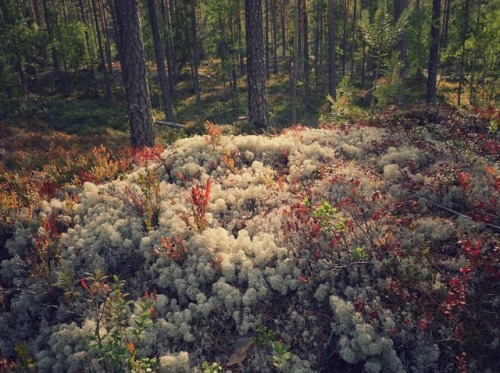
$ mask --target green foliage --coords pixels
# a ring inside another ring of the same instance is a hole
[[[401,62],[399,58],[399,52],[393,52],[385,61],[386,68],[381,70],[383,75],[376,83],[376,88],[373,93],[377,100],[377,106],[384,108],[388,106],[388,104],[393,104],[403,99],[404,93],[400,72],[401,66]]]
[[[211,364],[206,361],[205,360],[202,364],[202,372],[205,373],[218,373],[223,371],[223,368],[219,363],[215,362],[211,363]]]
[[[79,21],[75,21],[65,25],[66,24],[61,25],[61,39],[59,52],[70,68],[76,69],[83,65],[95,63],[94,58],[95,60],[96,53],[90,54],[86,44],[86,34],[90,34],[90,31],[84,23]]]
[[[126,330],[129,310],[132,300],[127,300],[128,294],[124,292],[125,281],[120,280],[118,276],[113,276],[111,284],[107,275],[97,274],[88,274],[80,282],[87,299],[85,308],[88,316],[95,321],[94,333],[88,336],[91,348],[99,358],[101,368],[106,372],[147,372],[148,367],[152,371],[158,368],[160,362],[156,359],[145,358],[136,360],[136,344],[141,341],[147,328],[151,326],[152,322],[151,318],[154,313],[155,300],[146,293],[140,303],[141,313],[133,318],[134,322],[132,326],[132,336],[128,336]]]
[[[430,8],[423,3],[420,9],[412,8],[408,16],[408,25],[406,34],[408,59],[408,68],[406,72],[408,78],[414,77],[423,69],[427,68],[428,62],[428,53],[423,53],[423,51],[428,51],[430,46],[429,38],[430,30]]]
[[[272,354],[269,358],[275,368],[276,368],[280,371],[285,370],[289,367],[293,354],[289,351],[289,347],[281,341],[275,341],[271,343],[272,349]]]
[[[275,335],[274,331],[270,329],[263,325],[259,325],[256,330],[257,334],[254,338],[252,342],[255,346],[260,347],[268,346],[275,338],[276,335]]]

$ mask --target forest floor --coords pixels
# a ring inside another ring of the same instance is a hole
[[[46,371],[55,365],[61,371],[98,369],[106,358],[127,370],[138,360],[158,353],[171,363],[187,351],[190,360],[176,363],[191,366],[211,361],[233,372],[304,370],[322,372],[430,371],[493,372],[500,362],[496,353],[500,337],[500,147],[498,110],[466,111],[450,107],[417,106],[403,110],[391,109],[345,121],[346,112],[329,124],[330,105],[318,97],[310,100],[321,109],[309,110],[301,105],[303,124],[286,128],[290,117],[285,77],[273,77],[270,94],[274,131],[259,136],[239,134],[244,126],[242,100],[224,96],[224,84],[202,69],[202,79],[212,87],[197,108],[186,84],[179,87],[177,120],[188,127],[183,131],[156,127],[158,146],[150,150],[130,150],[124,104],[116,101],[106,110],[92,98],[33,99],[23,114],[0,122],[0,300],[0,370]],[[97,318],[110,325],[123,312],[128,315],[108,338],[114,338],[119,348],[110,352],[94,331]],[[129,344],[130,328],[137,331],[140,308],[147,312],[148,339]],[[96,306],[111,312],[95,315],[83,300],[86,296],[94,299]],[[112,296],[127,297],[135,306],[121,307]],[[125,283],[109,291],[113,275],[120,275]]]

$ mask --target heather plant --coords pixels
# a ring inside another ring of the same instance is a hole
[[[146,291],[140,303],[140,313],[135,318],[130,337],[127,333],[127,320],[129,309],[132,301],[125,299],[129,296],[124,291],[125,281],[120,280],[117,276],[113,276],[113,280],[110,284],[107,276],[100,273],[86,275],[81,281],[81,287],[88,297],[84,306],[87,314],[95,323],[95,328],[93,334],[88,336],[91,348],[97,355],[100,368],[107,372],[119,372],[124,371],[141,372],[154,371],[160,363],[155,359],[146,358],[136,359],[136,344],[144,338],[144,333],[152,323],[152,318],[155,312],[155,295],[151,296]]]
[[[218,373],[223,371],[223,368],[219,363],[215,362],[211,363],[211,364],[206,361],[204,361],[201,366],[202,370],[203,373]]]
[[[173,261],[180,262],[184,261],[187,257],[189,250],[183,238],[179,236],[175,237],[170,237],[166,238],[161,235],[160,240],[161,247],[156,250],[157,255],[161,256],[165,256]]]
[[[236,173],[237,171],[236,162],[239,156],[239,150],[236,148],[232,148],[228,149],[224,149],[224,151],[221,160],[226,166],[231,173]]]
[[[192,186],[189,201],[191,209],[191,216],[184,214],[181,217],[185,223],[189,227],[193,227],[199,232],[203,231],[206,228],[207,224],[206,216],[208,203],[209,203],[211,191],[211,180],[207,179],[205,187],[202,187],[200,184],[196,183]],[[192,224],[190,218],[192,218],[194,222],[194,227]]]
[[[222,132],[221,128],[216,125],[213,123],[207,120],[205,124],[207,135],[205,136],[205,140],[207,144],[211,145],[214,151],[217,146],[221,145],[221,142]]]
[[[281,341],[275,341],[271,343],[272,349],[272,355],[270,356],[270,360],[273,366],[280,371],[287,370],[290,365],[290,361],[294,355],[288,350],[288,347]]]
[[[226,148],[238,149],[237,172],[230,172],[221,162],[222,149],[208,147],[204,135],[180,140],[166,154],[159,149],[144,153],[143,163],[128,155],[123,168],[136,171],[102,186],[88,182],[49,201],[37,200],[31,220],[14,225],[5,245],[9,255],[0,265],[3,300],[0,322],[0,364],[10,366],[16,359],[15,343],[25,343],[39,372],[56,371],[113,370],[134,371],[188,372],[215,361],[223,370],[312,372],[317,371],[415,372],[448,371],[493,372],[498,364],[498,282],[500,275],[498,228],[498,174],[494,149],[483,149],[480,137],[486,130],[484,125],[452,112],[396,114],[387,112],[375,117],[370,127],[360,124],[317,130],[300,126],[275,136],[237,136],[220,138]],[[157,174],[150,177],[161,195],[155,228],[148,230],[133,206],[146,204],[138,177],[148,178],[146,168]],[[38,236],[41,252],[48,252],[50,290],[43,275],[38,282],[20,263],[31,255]],[[228,364],[228,352],[237,351],[240,340],[253,333],[256,343],[251,344]],[[136,193],[120,199],[105,191],[114,188],[123,192],[126,185]],[[470,147],[468,157],[455,150],[451,138]],[[83,273],[93,273],[78,284]],[[143,295],[144,288],[157,290]]]
[[[109,185],[108,189],[108,193],[112,196],[124,202],[131,213],[141,219],[144,229],[148,232],[157,227],[161,201],[160,190],[160,181],[157,172],[155,168],[146,168],[141,172],[137,173],[133,181],[124,186],[122,191],[113,184]]]

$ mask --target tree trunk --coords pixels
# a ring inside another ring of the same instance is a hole
[[[287,0],[281,0],[280,2],[281,8],[281,12],[280,16],[281,22],[281,31],[282,55],[282,59],[285,60],[286,58],[287,53],[286,36],[286,6]]]
[[[343,25],[342,48],[343,52],[342,53],[342,77],[344,77],[346,72],[347,52],[347,30],[348,18],[349,10],[348,1],[344,0],[343,5],[344,16]]]
[[[427,91],[426,98],[428,104],[434,104],[436,99],[436,89],[437,73],[439,54],[439,29],[441,5],[441,0],[433,0],[432,5],[432,21],[430,35],[430,49],[428,70]]]
[[[149,17],[151,25],[157,69],[160,86],[165,117],[166,121],[175,122],[175,120],[170,95],[170,91],[164,61],[164,52],[158,24],[158,19],[155,0],[148,0],[148,5]]]
[[[303,41],[302,45],[303,49],[304,81],[304,100],[307,105],[309,98],[309,69],[310,71],[309,62],[309,49],[308,26],[308,18],[306,1],[304,0],[302,3],[302,10],[301,14],[302,14],[303,33],[302,38],[303,36]]]
[[[111,99],[111,88],[107,71],[106,70],[106,66],[104,54],[104,49],[102,41],[100,26],[99,18],[97,12],[96,0],[92,0],[92,6],[95,25],[98,40],[98,44],[100,61],[101,65],[100,66],[101,71],[104,80],[106,93],[106,97],[108,100]]]
[[[266,73],[264,55],[263,36],[262,13],[262,0],[245,0],[245,8],[247,63],[248,99],[249,123],[256,128],[264,128],[268,127],[268,102],[266,84]]]
[[[122,69],[121,68],[127,101],[131,135],[131,145],[134,147],[154,145],[154,133],[152,123],[152,115],[149,89],[147,84],[146,69],[143,44],[139,14],[136,1],[124,0],[114,0],[118,34],[118,46],[121,57]]]
[[[335,0],[328,0],[328,71],[329,93],[332,98],[336,100],[336,81],[335,66],[336,50],[335,52],[336,44],[335,17]]]
[[[317,87],[322,76],[322,52],[323,36],[324,32],[323,27],[323,0],[317,0],[315,9],[316,13],[316,20],[314,42],[314,59],[313,66],[315,73],[315,83]]]
[[[355,59],[356,43],[357,39],[356,41],[357,22],[356,24],[357,18],[357,0],[354,0],[354,6],[353,13],[351,36],[352,37],[351,42],[351,56],[350,62],[351,60],[350,71],[350,78],[351,82],[353,81],[354,71]]]
[[[168,4],[168,1],[162,0],[160,9],[165,27],[165,56],[167,61],[168,79],[168,84],[170,91],[169,93],[171,98],[176,97],[175,89],[175,85],[177,80],[176,73],[176,62],[174,56],[173,50],[172,31],[172,22],[169,14],[168,7],[173,5]]]
[[[265,0],[265,50],[266,72],[266,78],[268,78],[270,73],[270,51],[269,34],[270,30],[269,25],[269,0]]]
[[[294,24],[295,26],[294,37],[293,58],[291,66],[291,77],[290,81],[291,89],[291,118],[292,124],[297,123],[296,106],[297,108],[297,88],[298,72],[299,50],[299,45],[300,33],[299,29],[300,21],[300,15],[301,1],[297,0],[296,15]]]
[[[401,79],[402,89],[404,92],[406,84],[406,78],[408,66],[407,39],[406,34],[406,30],[404,30],[401,35],[396,44],[396,48],[399,52],[399,60],[401,64],[401,68],[399,70],[399,75]],[[407,9],[408,5],[407,0],[394,0],[394,21],[398,22],[403,13]],[[401,107],[404,103],[403,95],[398,95],[398,106]]]
[[[111,76],[113,73],[113,66],[112,64],[113,60],[111,50],[111,45],[109,33],[108,28],[108,24],[106,14],[106,8],[104,4],[104,0],[99,0],[99,6],[101,18],[101,22],[104,34],[104,41],[106,53],[107,62],[108,66],[108,72]]]
[[[448,30],[450,17],[451,5],[451,0],[445,0],[444,8],[444,12],[442,26],[441,36],[440,47],[444,49],[447,45],[448,41]]]
[[[272,0],[271,3],[272,33],[273,55],[273,73],[277,74],[278,72],[278,62],[277,41],[277,30],[278,26],[277,21],[277,6],[276,1]]]
[[[201,95],[199,81],[199,49],[197,31],[196,8],[196,0],[190,0],[190,10],[192,41],[192,58],[193,80],[193,87],[196,99],[197,106],[199,106],[201,102]]]
[[[475,72],[477,63],[477,58],[479,51],[479,43],[475,43],[472,60],[469,87],[469,101],[470,105],[476,106],[476,101],[474,89],[475,76]],[[479,25],[481,18],[481,2],[478,1],[477,6],[477,15],[476,24]]]
[[[459,85],[458,90],[457,105],[460,106],[461,104],[461,99],[463,82],[464,74],[465,54],[466,50],[465,45],[467,40],[469,28],[469,6],[470,0],[466,0],[465,5],[464,17],[465,19],[465,30],[463,31],[462,46],[462,50],[460,59],[459,74]]]

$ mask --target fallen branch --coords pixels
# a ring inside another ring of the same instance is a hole
[[[215,113],[207,117],[207,119],[209,119],[226,113],[230,112],[234,110],[234,108],[230,108],[230,109],[217,113]]]
[[[164,125],[165,125],[172,128],[185,128],[185,126],[184,125],[172,122],[162,121],[156,121],[155,124]]]

